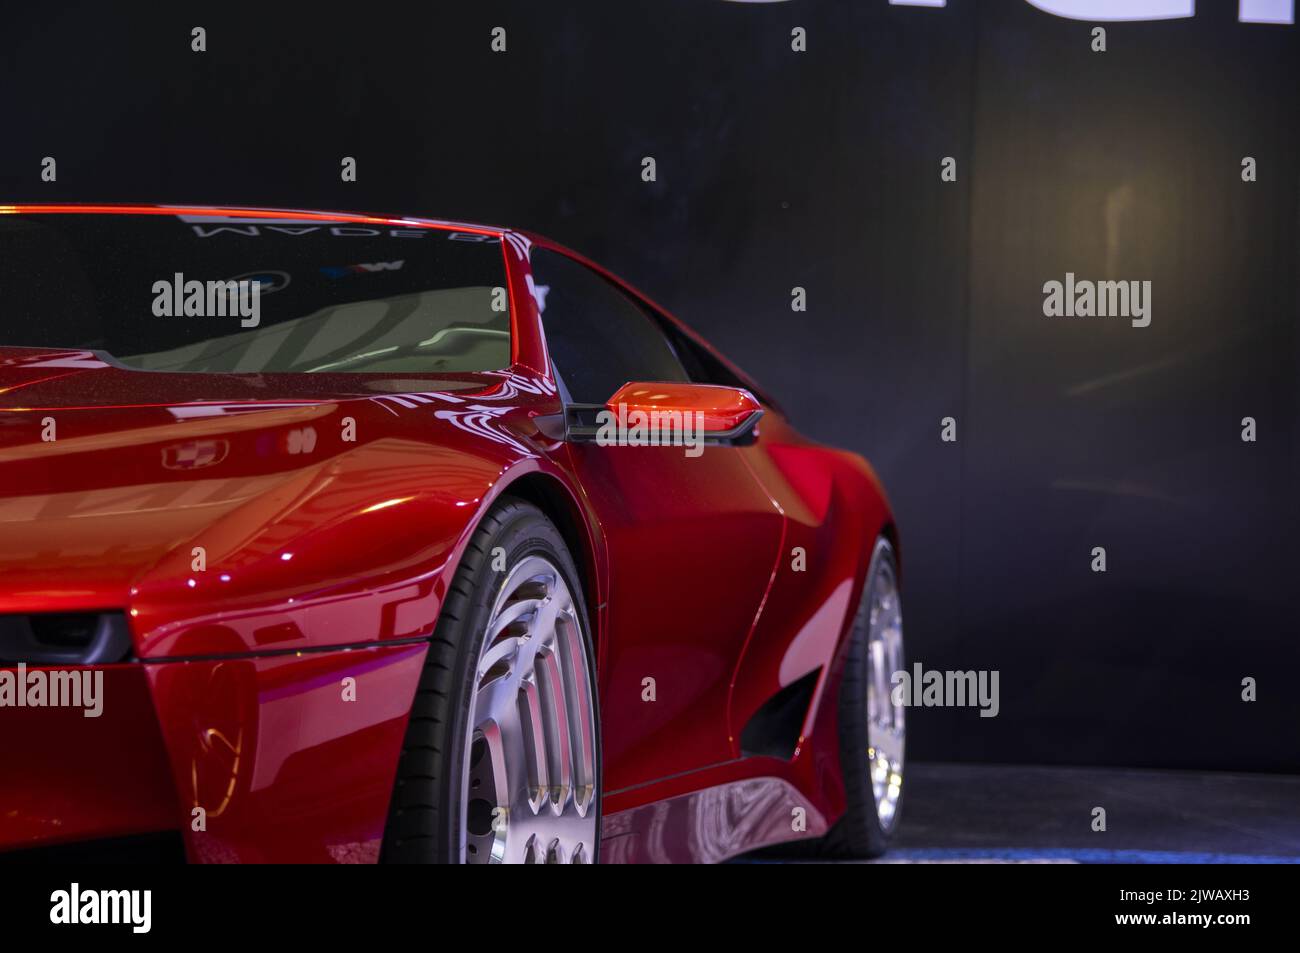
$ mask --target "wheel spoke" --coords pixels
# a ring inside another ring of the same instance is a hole
[[[558,815],[563,811],[568,801],[572,785],[571,764],[571,737],[564,681],[557,656],[555,651],[546,650],[538,657],[537,672],[539,691],[543,704],[550,777],[551,783],[549,791],[551,810]]]
[[[544,601],[544,597],[532,597],[515,599],[505,606],[489,626],[486,641],[490,644],[508,626],[523,619],[527,615],[536,611]]]
[[[866,640],[867,684],[867,725],[869,770],[874,804],[881,827],[888,833],[895,823],[902,782],[905,741],[904,703],[902,699],[895,701],[892,690],[893,674],[903,668],[901,610],[894,568],[891,561],[873,558],[875,570],[864,598],[868,607]]]
[[[529,556],[513,567],[501,586],[482,641],[472,704],[468,788],[474,812],[467,839],[466,859],[474,862],[591,863],[599,820],[595,813],[597,770],[595,749],[594,680],[588,666],[586,642],[570,591],[556,567],[540,556]],[[505,819],[489,832],[483,829],[486,814]]]
[[[585,649],[577,619],[571,610],[560,617],[557,634],[563,652],[561,661],[563,677],[570,689],[567,694],[569,707],[568,722],[571,727],[573,758],[572,782],[575,807],[579,815],[585,817],[591,804],[595,788],[595,763],[593,714],[590,693],[582,687],[586,676]]]
[[[525,752],[527,765],[528,803],[534,814],[540,809],[548,796],[550,781],[549,765],[547,756],[544,720],[539,690],[535,678],[530,676],[521,680],[519,695],[519,715],[523,730],[523,748]]]
[[[492,680],[492,676],[499,674],[505,674],[499,668],[508,668],[515,659],[523,643],[522,638],[510,637],[505,637],[489,648],[483,654],[479,663],[477,675],[481,682],[485,683]]]
[[[517,716],[514,711],[514,703],[519,691],[516,677],[504,676],[489,681],[478,689],[475,696],[472,717],[472,728],[482,730],[490,724],[500,725],[508,718]]]

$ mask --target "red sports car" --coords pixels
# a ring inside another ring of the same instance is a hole
[[[0,849],[47,854],[59,845],[108,851],[161,836],[191,861],[475,862],[714,861],[795,839],[831,856],[877,855],[897,826],[903,774],[904,711],[890,677],[903,668],[897,532],[880,484],[862,458],[805,440],[759,386],[656,304],[588,260],[536,234],[449,222],[314,212],[170,207],[0,206],[0,754]]]

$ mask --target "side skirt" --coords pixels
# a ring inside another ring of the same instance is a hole
[[[602,823],[601,861],[607,863],[716,863],[766,845],[825,835],[828,827],[825,819],[790,782],[774,777],[758,777],[709,787],[606,816]]]

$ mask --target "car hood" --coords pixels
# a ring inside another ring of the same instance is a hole
[[[474,514],[504,472],[535,456],[539,434],[519,424],[530,419],[507,375],[468,375],[442,379],[305,379],[298,375],[182,375],[128,370],[93,352],[0,348],[0,613],[118,609],[129,612],[140,655],[168,655],[341,644],[425,634],[436,617],[436,582]]]
[[[164,403],[301,401],[342,399],[409,392],[463,393],[487,390],[499,384],[505,372],[425,375],[417,378],[401,374],[303,374],[297,373],[245,374],[175,373],[132,369],[115,362],[111,356],[90,350],[0,347],[0,409],[154,406]]]

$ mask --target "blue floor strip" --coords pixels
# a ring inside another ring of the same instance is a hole
[[[1228,853],[1077,848],[1061,848],[1041,849],[1017,848],[995,849],[898,848],[890,850],[885,859],[922,861],[989,860],[1027,861],[1040,860],[1068,860],[1083,863],[1103,864],[1114,863],[1145,864],[1300,864],[1300,856]]]

